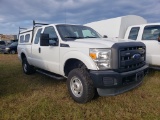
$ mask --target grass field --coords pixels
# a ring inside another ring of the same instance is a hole
[[[86,104],[79,104],[73,101],[69,95],[66,86],[66,80],[58,81],[43,75],[36,73],[30,76],[26,75],[22,72],[21,64],[16,55],[11,55],[5,54],[7,55],[0,54],[0,120],[62,120],[112,120],[116,119],[121,120],[129,120],[127,119],[134,120],[160,120],[160,71],[153,71],[155,70],[150,71],[148,75],[144,78],[144,82],[137,88],[128,92],[116,96],[108,97],[99,97]]]

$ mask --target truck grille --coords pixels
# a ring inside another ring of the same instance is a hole
[[[125,72],[137,69],[145,65],[145,53],[146,55],[145,48],[146,50],[145,46],[136,46],[132,47],[126,47],[120,48],[118,52],[119,52],[119,59],[118,57],[119,61],[118,59],[119,65],[118,63],[119,72]]]

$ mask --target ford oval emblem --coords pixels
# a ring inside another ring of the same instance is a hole
[[[142,57],[141,56],[140,54],[134,54],[132,57],[132,59],[137,60],[138,60]]]

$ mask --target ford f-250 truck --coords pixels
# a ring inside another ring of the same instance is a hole
[[[67,78],[67,84],[68,90],[71,96],[76,102],[81,103],[85,103],[89,101],[94,97],[96,90],[100,96],[116,95],[124,92],[134,88],[139,85],[142,81],[143,77],[146,75],[148,67],[145,62],[146,48],[144,44],[140,42],[129,42],[124,40],[120,40],[116,39],[114,40],[103,38],[94,30],[89,27],[84,26],[80,25],[62,24],[48,24],[37,23],[33,22],[33,29],[21,30],[19,33],[18,56],[22,63],[23,71],[27,74],[31,74],[37,71],[44,74],[57,79]]]
[[[114,18],[98,21],[92,22],[84,25],[91,27],[92,28],[102,35],[106,35],[109,37],[117,37],[123,39],[130,39],[136,41],[143,42],[146,46],[146,63],[148,63],[150,68],[159,69],[160,71],[160,61],[159,63],[160,57],[160,40],[158,40],[158,36],[160,39],[160,23],[147,23],[147,21],[143,18],[139,16],[133,15],[127,15],[129,16],[125,16]]]

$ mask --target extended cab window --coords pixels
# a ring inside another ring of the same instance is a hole
[[[136,40],[138,36],[138,33],[140,28],[138,27],[135,27],[131,28],[131,30],[129,34],[128,39]]]
[[[48,41],[50,42],[48,43],[52,44],[56,43],[56,40],[58,40],[57,34],[56,33],[54,27],[50,26],[51,27],[47,27],[45,28],[43,33],[45,34],[49,34],[49,38],[55,38]]]
[[[146,26],[144,29],[142,37],[142,40],[158,40],[158,37],[160,33],[160,25],[148,25],[150,26]]]
[[[30,38],[30,34],[26,34],[25,37],[25,42],[29,42]]]
[[[38,44],[40,37],[40,33],[41,35],[42,28],[41,28],[37,31],[35,39],[34,44]]]
[[[18,42],[14,42],[9,45],[10,46],[17,46],[18,44]]]

